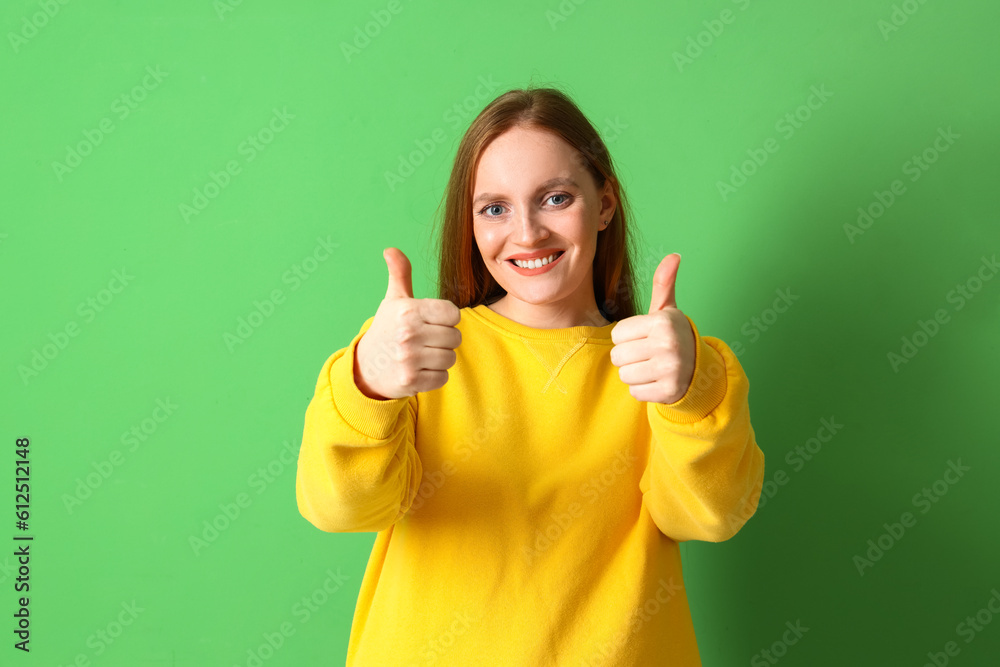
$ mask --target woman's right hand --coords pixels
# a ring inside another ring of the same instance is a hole
[[[410,262],[402,251],[396,248],[388,248],[382,253],[389,272],[387,292],[379,307],[369,328],[358,342],[355,358],[354,377],[358,388],[368,397],[382,400],[406,397],[439,388],[449,380],[447,369],[455,364],[457,356],[454,350],[461,342],[461,332],[455,327],[461,320],[460,309],[450,301],[439,299],[413,299]]]

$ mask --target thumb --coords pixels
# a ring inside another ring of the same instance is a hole
[[[654,273],[652,294],[649,313],[662,310],[668,307],[677,308],[675,296],[675,283],[681,257],[680,253],[672,253],[663,259]]]
[[[411,267],[409,260],[402,251],[396,248],[390,247],[383,250],[383,257],[387,264],[389,275],[388,285],[385,298],[413,298]]]

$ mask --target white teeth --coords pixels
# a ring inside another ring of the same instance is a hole
[[[541,259],[522,261],[524,260],[512,260],[518,267],[522,268],[531,269],[538,268],[547,264],[554,260],[554,258],[560,253],[556,253],[546,258]]]

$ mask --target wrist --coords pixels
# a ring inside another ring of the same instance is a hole
[[[356,346],[354,357],[353,376],[355,384],[359,391],[367,397],[376,400],[389,400],[387,397],[383,396],[373,389],[369,383],[365,379],[360,366],[358,358],[358,347],[360,347],[360,340],[357,348]]]

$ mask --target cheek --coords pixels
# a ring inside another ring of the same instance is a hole
[[[502,243],[502,239],[496,230],[485,229],[477,226],[474,230],[474,236],[481,253],[485,258],[489,258],[501,249]]]

